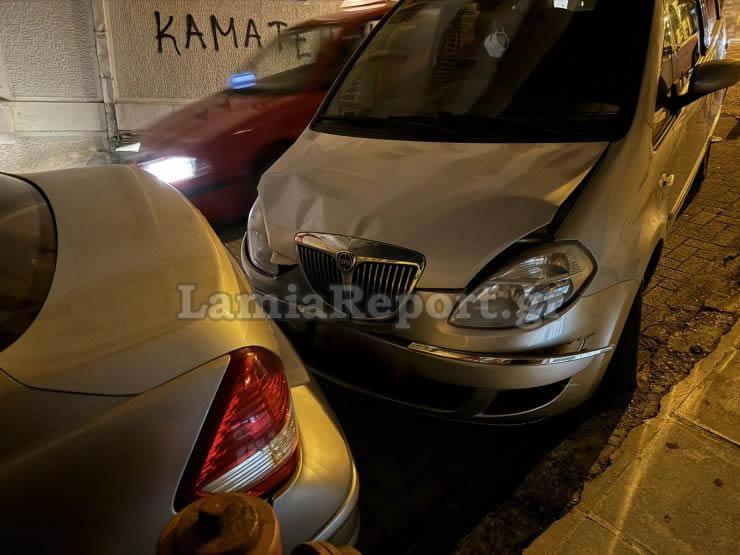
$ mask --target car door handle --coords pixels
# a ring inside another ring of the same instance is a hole
[[[668,174],[663,174],[660,179],[660,184],[661,188],[667,189],[671,187],[674,183],[675,179],[675,175],[674,174],[666,175]]]

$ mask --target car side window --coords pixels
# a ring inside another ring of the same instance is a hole
[[[659,83],[657,96],[656,109],[654,116],[653,129],[653,144],[657,144],[664,135],[672,120],[672,115],[670,111],[666,106],[666,99],[671,97],[672,91],[672,87],[674,80],[673,65],[674,51],[672,35],[672,27],[667,17],[665,21],[660,78]]]
[[[699,30],[699,6],[697,0],[670,0],[668,5],[669,17],[677,49],[674,70],[678,89],[682,92],[687,88],[691,72],[698,61],[700,57]]]
[[[710,47],[713,33],[718,17],[718,9],[717,0],[701,0],[704,17],[703,16],[705,31],[705,45],[708,49]]]

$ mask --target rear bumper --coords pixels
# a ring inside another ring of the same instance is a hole
[[[301,456],[298,470],[290,483],[273,497],[273,507],[280,523],[283,548],[287,554],[297,545],[310,539],[329,541],[340,546],[354,543],[358,536],[360,523],[358,507],[359,481],[353,458],[339,425],[316,383],[312,382],[291,389],[295,414],[299,432]]]

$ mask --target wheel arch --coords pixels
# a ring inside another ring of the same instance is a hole
[[[660,238],[654,248],[645,268],[643,275],[642,284],[646,285],[650,282],[656,271],[660,258],[662,255],[664,244],[664,240]]]

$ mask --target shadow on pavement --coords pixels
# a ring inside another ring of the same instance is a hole
[[[447,553],[488,514],[494,511],[497,522],[490,522],[486,529],[500,531],[494,539],[487,536],[480,546],[481,552],[518,552],[577,500],[583,484],[629,404],[634,386],[634,369],[611,378],[590,402],[575,411],[552,420],[524,426],[492,427],[453,423],[419,415],[323,381],[322,386],[342,425],[355,455],[361,482],[360,504],[362,525],[358,547],[364,553],[410,552],[415,553]]]

